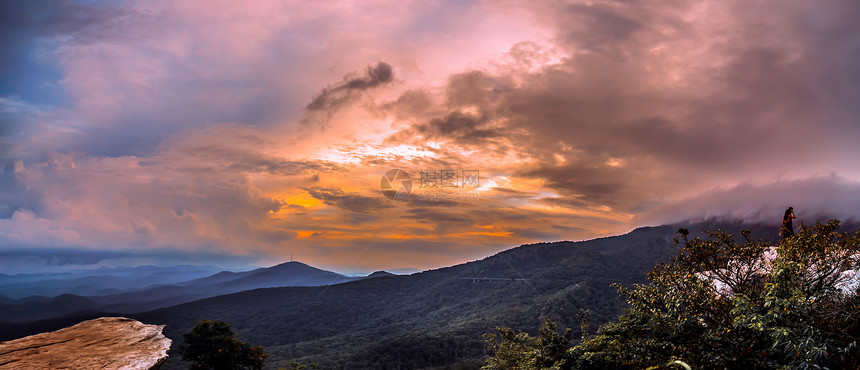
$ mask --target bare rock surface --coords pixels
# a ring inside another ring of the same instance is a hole
[[[97,319],[85,321],[70,327],[0,343],[0,369],[158,369],[167,358],[171,341],[162,334],[163,325],[147,325],[135,320],[119,317],[103,317]]]

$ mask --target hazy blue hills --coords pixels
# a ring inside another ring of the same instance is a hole
[[[260,289],[206,299],[135,315],[144,322],[166,324],[166,333],[178,346],[184,334],[201,319],[223,320],[232,324],[240,338],[266,347],[272,368],[285,367],[288,360],[314,361],[326,369],[478,369],[485,355],[482,335],[501,325],[534,333],[544,317],[550,317],[562,326],[573,329],[575,338],[579,336],[579,324],[576,316],[580,308],[592,310],[592,328],[617,316],[625,304],[609,284],[645,283],[645,275],[658,260],[668,258],[678,252],[673,240],[679,227],[687,227],[695,237],[704,229],[725,229],[737,235],[741,228],[750,228],[754,237],[776,240],[776,227],[772,225],[744,225],[739,222],[714,222],[641,228],[627,234],[579,242],[559,242],[525,245],[507,250],[481,260],[405,276],[394,276],[366,279],[325,287]],[[185,368],[178,358],[170,358],[164,369]]]
[[[482,334],[502,325],[533,332],[547,315],[566,327],[578,328],[576,314],[581,307],[592,310],[594,324],[609,320],[619,313],[623,303],[609,284],[644,282],[645,272],[658,260],[674,254],[676,249],[672,242],[676,226],[637,229],[625,235],[582,242],[541,243],[517,247],[481,260],[405,276],[392,276],[366,279],[325,287],[285,288],[262,289],[215,297],[134,315],[143,322],[166,324],[166,334],[178,344],[183,334],[203,318],[230,322],[242,339],[265,347],[273,366],[285,367],[288,360],[315,361],[327,369],[477,368],[484,357]],[[175,358],[171,358],[164,369],[185,368]]]
[[[391,276],[395,276],[395,274],[385,271],[376,271],[367,276],[367,278],[373,278]]]
[[[34,296],[0,303],[0,317],[4,317],[4,321],[18,321],[37,320],[47,318],[55,317],[58,312],[72,312],[89,311],[98,309],[100,305],[96,302],[89,298],[70,294],[66,294],[55,297],[44,297]]]
[[[180,286],[201,288],[216,286],[222,289],[232,289],[236,291],[270,287],[295,286],[314,286],[335,284],[354,280],[358,278],[344,276],[334,272],[318,269],[299,262],[292,261],[267,268],[261,268],[250,271],[237,273],[229,272],[223,272],[207,277],[179,284]]]
[[[329,271],[318,269],[299,262],[289,262],[266,268],[261,268],[245,272],[220,272],[211,276],[177,284],[155,287],[145,290],[118,294],[95,298],[102,306],[102,310],[108,310],[114,312],[136,312],[168,306],[204,298],[260,288],[292,286],[315,286],[335,284],[354,280],[359,278],[348,277]]]
[[[534,332],[547,315],[563,327],[570,327],[578,338],[579,326],[576,316],[580,308],[592,310],[592,328],[617,316],[625,304],[609,284],[618,283],[626,285],[645,282],[645,273],[658,261],[674,255],[678,250],[672,241],[679,227],[687,227],[693,237],[701,234],[702,229],[724,229],[736,235],[741,228],[751,228],[753,237],[776,241],[777,225],[745,225],[740,222],[713,221],[688,224],[641,228],[623,235],[578,242],[566,241],[525,245],[507,250],[481,260],[404,276],[380,276],[324,286],[266,288],[216,296],[141,313],[126,315],[147,323],[166,324],[165,334],[179,345],[183,334],[202,319],[223,320],[231,324],[242,339],[265,347],[270,359],[269,365],[285,367],[288,360],[315,361],[327,369],[349,369],[478,368],[485,355],[481,334],[492,331],[499,325]],[[268,275],[284,270],[308,271],[328,279],[332,275],[319,273],[309,265],[278,265],[263,273],[221,273],[180,286],[162,287],[156,289],[188,289],[190,295],[209,286],[230,285],[257,275],[259,283],[270,281]],[[42,321],[5,325],[0,330],[5,339],[60,328],[103,313],[91,313]],[[171,356],[164,369],[185,368],[177,356]]]
[[[0,299],[0,316],[4,322],[15,322],[45,319],[86,311],[97,311],[123,313],[138,312],[169,306],[204,298],[254,289],[287,286],[314,286],[334,284],[360,279],[315,268],[299,262],[288,262],[279,265],[242,272],[234,272],[222,271],[206,277],[183,281],[168,285],[159,285],[137,290],[143,283],[135,283],[149,278],[151,282],[163,281],[166,277],[150,277],[146,274],[120,276],[110,275],[94,275],[74,278],[54,279],[39,281],[22,281],[8,284],[14,296],[20,296],[19,290],[31,285],[37,287],[30,291],[34,293],[46,290],[61,292],[65,289],[73,291],[86,291],[85,287],[99,286],[103,289],[126,282],[130,284],[130,289],[117,294],[84,296],[72,294],[63,294],[57,297],[34,295],[18,298],[10,298]],[[177,271],[172,271],[171,277],[184,276]],[[7,294],[7,290],[0,290],[0,293]]]
[[[93,296],[104,295],[133,290],[137,290],[160,284],[171,284],[195,279],[213,274],[221,270],[212,266],[199,266],[182,265],[165,267],[157,266],[148,266],[105,268],[58,273],[34,274],[0,275],[0,294],[10,298],[21,298],[35,295],[51,297],[66,294]]]

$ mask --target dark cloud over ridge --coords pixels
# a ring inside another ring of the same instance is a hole
[[[335,108],[345,103],[351,97],[350,93],[354,91],[362,91],[382,85],[391,82],[394,77],[393,68],[387,63],[383,62],[379,62],[374,66],[368,66],[363,77],[345,76],[343,81],[327,87],[320,92],[305,108],[311,111],[317,111]]]

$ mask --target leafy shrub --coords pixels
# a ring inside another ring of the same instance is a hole
[[[266,356],[261,346],[253,347],[247,343],[235,338],[235,334],[228,323],[221,321],[213,321],[205,320],[200,322],[188,332],[184,334],[184,343],[180,346],[179,351],[184,360],[192,362],[190,369],[232,370],[239,369],[262,369]]]

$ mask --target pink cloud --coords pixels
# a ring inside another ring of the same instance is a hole
[[[295,250],[320,265],[393,264],[413,258],[427,263],[405,263],[423,268],[488,254],[519,243],[559,239],[580,239],[627,231],[635,225],[672,221],[704,214],[769,215],[788,201],[800,209],[850,216],[850,207],[840,207],[840,197],[852,197],[860,168],[856,162],[857,69],[846,61],[857,60],[853,6],[813,7],[797,1],[775,8],[746,2],[676,1],[666,3],[446,2],[400,1],[332,2],[143,1],[59,34],[44,35],[48,58],[58,61],[69,103],[56,107],[34,109],[23,101],[0,97],[5,107],[25,107],[29,131],[13,152],[22,162],[1,176],[0,206],[0,239],[17,245],[98,248],[168,248],[254,255],[276,260]],[[393,167],[409,169],[478,168],[487,181],[477,201],[383,203],[378,186],[382,172]],[[779,175],[797,180],[773,182]]]

